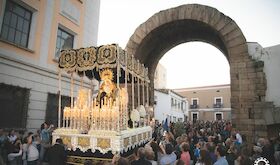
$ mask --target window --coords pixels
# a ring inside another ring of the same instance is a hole
[[[28,47],[28,41],[30,29],[31,20],[32,16],[32,12],[19,5],[18,4],[8,0],[7,2],[6,0],[6,7],[5,11],[4,16],[1,33],[1,39],[3,39],[7,41],[23,47]]]
[[[20,128],[22,129],[26,127],[27,115],[29,99],[30,91],[29,89],[13,86],[0,83],[0,103],[1,107],[0,112],[1,110],[0,121],[0,128]]]
[[[222,120],[223,118],[223,113],[219,112],[216,112],[215,115],[215,120]]]
[[[58,109],[59,103],[58,105],[59,95],[55,94],[48,93],[47,104],[46,114],[45,121],[47,121],[47,122],[55,125],[56,127],[58,123]],[[71,98],[67,96],[61,96],[61,119],[64,119],[63,118],[63,110],[65,106],[70,106],[70,102]],[[62,120],[61,121],[61,126],[62,124]]]
[[[191,109],[195,109],[198,108],[199,101],[198,98],[191,98],[191,103],[190,107]]]
[[[215,97],[214,100],[214,108],[222,108],[222,103],[223,105],[222,98],[223,97]]]
[[[72,49],[73,47],[74,37],[75,36],[71,34],[60,28],[58,28],[57,34],[56,49],[55,54],[55,58],[58,59],[60,54],[60,51],[63,49]]]
[[[220,97],[216,97],[215,100],[215,104],[222,104],[222,98]]]
[[[192,105],[198,105],[198,99],[196,98],[192,98]]]
[[[191,112],[192,121],[196,121],[199,120],[199,113],[197,112]]]

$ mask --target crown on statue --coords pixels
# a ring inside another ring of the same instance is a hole
[[[113,71],[110,69],[105,69],[101,71],[100,70],[100,74],[101,80],[113,80]]]

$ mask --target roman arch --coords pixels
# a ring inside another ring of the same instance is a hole
[[[202,41],[210,44],[221,50],[228,60],[230,67],[231,89],[232,120],[234,126],[247,136],[247,141],[252,142],[255,137],[263,137],[267,136],[267,128],[262,115],[262,109],[271,106],[272,103],[268,103],[264,100],[266,89],[266,79],[263,70],[263,63],[252,59],[249,55],[246,39],[238,25],[233,20],[216,9],[211,7],[198,4],[188,4],[158,12],[151,17],[137,28],[126,45],[126,49],[129,54],[133,54],[137,58],[149,68],[149,76],[152,83],[150,88],[151,96],[153,96],[153,82],[155,69],[160,59],[167,51],[180,44],[191,41]],[[153,102],[153,98],[151,98],[150,102]]]

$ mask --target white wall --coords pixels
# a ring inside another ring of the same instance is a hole
[[[161,123],[164,119],[164,122],[167,116],[167,114],[170,114],[171,108],[171,99],[169,95],[158,91],[154,91],[155,97],[156,95],[156,100],[157,104],[155,106],[155,112],[154,110],[155,119],[159,121]]]
[[[176,106],[172,106],[171,108],[171,112],[172,116],[176,116],[176,117],[178,121],[178,117],[179,118],[183,119],[181,120],[184,121],[184,113],[186,114],[183,110],[182,112],[181,106],[181,102],[184,102],[184,108],[186,108],[186,105],[184,101],[185,101],[185,98],[183,98],[179,96],[171,91],[169,92],[171,97],[172,98],[177,100],[177,104]],[[180,103],[180,108],[178,107],[178,103]]]
[[[84,1],[85,5],[85,15],[84,30],[83,45],[85,47],[93,46],[97,46],[98,30],[99,21],[100,5],[100,0],[86,0]],[[110,43],[109,43],[107,44],[112,44]]]
[[[48,93],[56,94],[58,91],[58,76],[57,72],[55,72],[41,68],[37,68],[29,64],[24,62],[20,62],[16,60],[6,58],[0,53],[0,82],[6,84],[14,86],[18,86],[24,88],[30,88],[30,95],[28,107],[27,118],[27,123],[26,128],[30,131],[34,131],[40,128],[40,126],[45,120],[46,111],[47,105],[47,99]],[[62,89],[61,94],[65,96],[70,96],[70,79],[63,76],[62,80],[63,80],[61,85]],[[76,86],[74,89],[74,97],[78,88],[77,85],[80,82],[75,80]],[[77,80],[77,76],[74,78]],[[85,80],[86,83],[89,80]],[[89,86],[85,84],[85,86]]]
[[[255,43],[248,43],[248,47],[249,53],[254,59],[264,61],[264,70],[266,77],[267,82],[266,101],[273,101],[275,105],[275,106],[280,107],[280,56],[280,45],[270,46],[272,47],[262,48],[261,44]]]
[[[26,128],[30,131],[34,131],[40,128],[40,126],[45,120],[48,93],[58,93],[58,73],[57,66],[48,64],[47,61],[49,46],[50,33],[51,29],[51,24],[53,17],[52,11],[55,3],[51,0],[47,0],[46,15],[44,22],[44,27],[42,35],[42,42],[39,60],[23,56],[15,52],[0,48],[0,82],[9,85],[18,86],[30,89],[30,95],[27,116],[27,124]],[[85,0],[85,9],[83,47],[92,46],[96,46],[97,40],[99,17],[100,0]],[[69,19],[78,25],[80,24],[80,19],[82,19],[80,13],[75,6],[66,0],[62,0],[60,12]],[[34,29],[37,25],[37,10],[33,15],[30,34],[30,45],[33,46],[34,40]],[[70,80],[64,76],[62,83],[62,95],[69,96],[70,94]],[[85,79],[85,86],[89,87],[89,81]],[[78,86],[73,90],[77,91]],[[2,19],[0,19],[0,24],[1,26]],[[74,78],[79,81],[77,76]],[[76,96],[76,91],[73,95]],[[3,11],[0,15],[3,15]]]
[[[161,122],[166,119],[167,116],[171,117],[171,121],[173,121],[173,117],[176,117],[176,120],[177,122],[180,117],[184,122],[184,112],[180,109],[171,106],[171,99],[172,97],[175,98],[180,101],[183,101],[184,99],[175,94],[169,90],[168,93],[169,94],[158,91],[156,89],[154,93],[156,97],[155,101],[158,103],[155,106],[155,119]],[[169,121],[170,121],[169,117],[168,120]],[[185,106],[187,106],[186,104]]]

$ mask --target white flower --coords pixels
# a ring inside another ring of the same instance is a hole
[[[140,116],[139,112],[135,109],[134,108],[131,112],[131,115],[130,116],[132,121],[134,122],[138,122],[140,120]]]
[[[146,115],[146,111],[144,106],[143,105],[139,105],[137,108],[138,112],[139,110],[140,117],[145,117]]]

